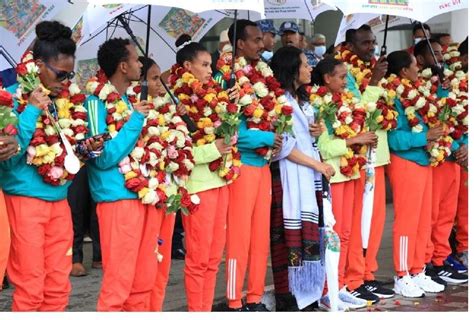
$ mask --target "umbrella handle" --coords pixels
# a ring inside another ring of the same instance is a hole
[[[381,56],[385,56],[387,52],[387,48],[386,43],[388,30],[389,16],[390,15],[386,15],[385,25],[384,36],[383,44],[381,48]]]

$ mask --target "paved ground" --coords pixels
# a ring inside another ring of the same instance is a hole
[[[362,309],[361,312],[374,311],[468,311],[468,285],[449,286],[445,293],[429,295],[422,299],[407,299],[397,296],[392,299],[383,300],[378,304],[366,309]],[[73,289],[68,310],[73,311],[94,311],[101,282],[101,270],[90,269],[91,253],[91,244],[85,244],[85,264],[89,271],[89,276],[78,278],[71,277]],[[166,311],[186,311],[186,302],[183,284],[183,261],[173,260],[169,283],[164,307]],[[393,217],[393,210],[391,205],[388,209],[387,220],[384,236],[379,254],[380,269],[378,273],[379,280],[386,282],[389,286],[393,286],[393,272],[391,252],[391,229]],[[216,304],[224,302],[225,288],[224,267],[222,264],[218,276],[216,292]],[[274,302],[272,288],[271,268],[269,266],[267,274],[267,289],[264,301],[269,308],[274,308]],[[8,289],[0,293],[0,311],[10,310],[12,289]]]

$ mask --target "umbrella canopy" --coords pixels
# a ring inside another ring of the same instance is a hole
[[[334,11],[338,10],[335,7],[310,0],[274,1],[276,0],[264,0],[264,13],[265,19],[286,19],[290,18],[295,19],[301,19],[313,21],[317,16],[323,12],[332,10]],[[238,18],[255,21],[263,19],[258,12],[245,10],[246,11],[239,11]],[[229,16],[233,16],[233,12],[228,11]]]
[[[197,1],[187,0],[126,0],[120,2],[130,4],[141,5],[145,4],[152,5],[156,5],[181,8],[198,13],[211,10],[223,10],[227,9],[248,10],[259,12],[263,17],[264,11],[263,0],[241,0],[237,1],[233,0],[201,0]],[[117,0],[87,0],[92,4],[112,4],[117,3]]]
[[[468,8],[468,1],[466,0],[449,1],[443,0],[419,0],[415,1],[401,0],[394,0],[390,1],[382,0],[322,0],[324,3],[335,6],[341,10],[345,16],[356,13],[369,13],[381,15],[381,14],[405,17],[422,22],[424,22],[435,16],[448,12]]]
[[[225,15],[216,11],[205,12],[200,14],[195,14],[182,9],[158,6],[151,6],[150,47],[149,56],[155,60],[163,71],[166,70],[175,63],[177,49],[174,44],[176,40],[181,34],[185,33],[191,36],[193,41],[199,41],[216,23],[222,19]],[[144,49],[146,40],[147,30],[148,6],[138,6],[133,9],[122,13],[118,16],[109,21],[101,28],[90,35],[83,37],[76,53],[77,73],[80,83],[84,83],[88,78],[94,74],[97,69],[97,51],[99,46],[108,39],[115,37],[130,38],[130,36],[125,29],[117,17],[122,17],[123,19],[133,32],[137,39],[140,46]],[[88,11],[85,16],[96,16],[99,20],[101,15],[91,14]]]
[[[11,58],[11,63],[17,63],[23,54],[31,44],[35,38],[35,28],[36,24],[43,20],[57,20],[70,27],[73,27],[87,7],[84,3],[76,3],[72,4],[66,1],[42,0],[24,0],[20,1],[14,0],[4,0],[0,2],[0,39],[1,37],[0,51]],[[11,66],[6,59],[0,58],[0,70],[11,68]]]

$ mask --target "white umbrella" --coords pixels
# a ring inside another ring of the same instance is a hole
[[[372,219],[373,211],[374,196],[375,182],[375,172],[376,152],[376,148],[369,147],[367,153],[366,174],[364,190],[363,197],[363,202],[361,222],[361,231],[363,252],[364,256],[365,256],[370,236],[371,223]]]
[[[70,3],[66,1],[42,0],[14,1],[16,0],[1,0],[0,5],[0,35],[1,40],[0,47],[0,56],[6,57],[0,60],[0,70],[10,68],[19,61],[24,53],[35,39],[35,28],[36,24],[43,20],[58,20],[71,28],[86,8],[85,3]]]
[[[320,241],[324,241],[323,256],[322,257],[326,272],[326,278],[328,289],[328,295],[332,312],[337,312],[338,310],[339,293],[338,274],[338,269],[340,253],[340,241],[339,237],[333,228],[336,223],[332,209],[332,202],[330,190],[330,186],[327,180],[323,177],[323,210],[324,226],[321,230]]]
[[[290,18],[295,19],[302,19],[312,21],[320,14],[323,12],[333,10],[333,11],[337,10],[335,7],[315,1],[309,0],[276,1],[272,0],[264,0],[264,13],[265,19],[286,19]],[[263,19],[258,13],[249,11],[239,11],[238,18],[255,21]],[[229,15],[233,15],[233,12],[228,12]]]
[[[176,7],[188,10],[196,13],[212,10],[224,10],[228,9],[237,10],[249,10],[259,12],[263,17],[264,11],[263,0],[237,0],[239,1],[231,0],[194,0],[196,1],[188,0],[126,0],[120,2],[125,3],[139,5],[145,4],[172,7]],[[115,0],[87,0],[93,4],[112,4],[118,2]]]
[[[362,25],[367,23],[373,19],[380,19],[380,15],[374,14],[360,13],[362,14],[351,14],[342,18],[341,21],[335,42],[335,45],[341,44],[339,43],[346,41],[345,36],[347,30],[352,29],[357,29]]]
[[[422,22],[424,22],[435,16],[448,12],[468,8],[468,0],[462,0],[451,1],[441,0],[419,0],[415,1],[401,0],[386,1],[368,0],[322,0],[324,3],[335,6],[341,10],[345,16],[357,13],[369,13],[381,15],[391,15],[405,17]]]
[[[222,19],[225,15],[216,11],[204,12],[200,14],[195,14],[182,9],[158,6],[151,6],[150,47],[149,56],[157,62],[162,70],[166,70],[174,64],[177,50],[174,43],[181,34],[186,33],[190,35],[193,41],[199,41],[216,23]],[[137,40],[141,48],[145,49],[147,33],[148,6],[137,6],[130,10],[122,13],[118,16],[109,21],[102,20],[106,24],[94,33],[83,38],[77,52],[77,73],[81,84],[94,74],[97,67],[97,50],[100,45],[108,39],[115,37],[130,38],[130,34],[126,30],[120,21],[119,16],[129,26]],[[96,16],[100,20],[100,15],[92,14],[86,11],[86,16]]]

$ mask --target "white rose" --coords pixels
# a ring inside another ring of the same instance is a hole
[[[167,170],[165,171],[172,172],[173,172],[179,169],[179,165],[178,164],[174,162],[170,162],[167,167]]]
[[[246,76],[242,76],[242,77],[238,79],[239,86],[240,85],[242,85],[249,82],[250,81]]]
[[[211,108],[206,106],[203,110],[203,115],[206,117],[210,116],[213,112]]]
[[[184,161],[183,161],[185,166],[188,170],[192,170],[194,168],[194,164],[189,160],[188,159],[184,159]]]
[[[426,78],[430,78],[432,76],[432,72],[430,68],[426,68],[428,69],[424,69],[421,74],[422,76],[422,77]]]
[[[47,136],[51,136],[56,134],[56,130],[50,125],[47,125],[44,130],[45,130],[45,132]]]
[[[333,128],[335,129],[341,126],[342,125],[340,121],[336,119],[334,123],[332,125]]]
[[[86,83],[86,91],[92,94],[93,93],[94,93],[98,86],[99,85],[98,82],[94,81],[91,81]]]
[[[189,134],[189,132],[186,125],[182,124],[181,124],[177,126],[176,129],[177,130],[178,130],[187,134]]]
[[[52,151],[58,156],[60,156],[63,152],[63,150],[60,143],[59,142],[52,145],[51,146]]]
[[[28,73],[38,73],[39,71],[39,69],[35,63],[31,62],[27,64],[26,63],[26,68]]]
[[[214,127],[205,127],[204,130],[205,133],[208,134],[213,134],[215,131]]]
[[[448,69],[444,69],[443,74],[444,72],[445,77],[449,77],[453,75],[454,73],[454,72]]]
[[[99,94],[99,99],[104,100],[106,100],[107,96],[113,91],[113,86],[111,84],[107,83],[108,84],[105,84]]]
[[[150,150],[151,149],[155,149],[159,151],[162,151],[163,150],[163,146],[158,142],[153,142],[153,143],[149,145]]]
[[[458,79],[463,79],[466,75],[464,71],[460,70],[458,71],[456,71],[455,76]],[[461,62],[459,62],[459,65],[461,65]]]
[[[348,124],[352,123],[353,119],[352,116],[347,116],[345,119],[345,123]]]
[[[252,97],[248,94],[247,94],[240,98],[240,99],[238,103],[242,106],[246,106],[252,103]]]
[[[343,107],[342,105],[338,111],[339,115],[340,114],[344,112],[348,112],[350,113],[351,111],[352,110],[345,105],[343,105]]]
[[[396,93],[399,95],[403,93],[404,91],[404,87],[401,83],[396,89]]]
[[[466,117],[462,119],[462,124],[466,126],[468,125],[468,117]]]
[[[432,148],[430,152],[431,156],[433,156],[435,158],[437,158],[439,155],[439,150],[435,148],[433,148],[433,150]]]
[[[70,137],[74,136],[74,133],[72,129],[68,128],[65,128],[61,130],[65,135]]]
[[[147,128],[148,135],[153,136],[159,136],[160,134],[160,130],[156,127],[152,127],[154,126]]]
[[[155,190],[157,189],[159,185],[159,181],[154,177],[150,178],[148,182],[148,186],[151,190]]]
[[[453,114],[454,112],[457,116],[458,115],[464,112],[464,107],[461,105],[456,105],[456,106],[452,108]]]
[[[81,91],[79,87],[76,83],[71,83],[71,85],[69,87],[69,92],[71,96],[75,95],[80,93]]]
[[[423,97],[420,97],[416,103],[415,106],[417,109],[421,108],[425,105],[426,101],[427,100]]]
[[[407,100],[408,99],[410,100],[415,98],[417,94],[417,90],[413,89],[411,90],[410,90],[407,96]]]
[[[456,50],[454,50],[450,52],[452,58],[453,57],[458,57],[460,56],[460,52]]]
[[[406,108],[405,111],[405,115],[411,114],[415,112],[415,108],[412,106],[410,106]]]
[[[449,60],[451,57],[450,53],[446,53],[443,55],[443,59],[445,60]]]
[[[87,109],[82,105],[77,105],[74,107],[74,111],[77,112],[87,112]]]
[[[429,112],[436,113],[437,111],[437,107],[434,105],[430,103],[429,106]]]
[[[61,128],[68,128],[72,125],[72,121],[69,119],[59,119],[58,123]]]
[[[133,170],[139,170],[140,168],[140,163],[137,161],[136,160],[132,160],[130,164],[130,166],[131,166]]]
[[[149,161],[150,165],[154,167],[158,164],[159,160],[155,153],[154,152],[150,152],[150,157]]]
[[[147,204],[155,205],[159,201],[159,197],[156,191],[154,190],[149,190],[142,199],[142,203]]]
[[[85,138],[85,134],[84,133],[80,133],[76,135],[75,138],[77,140],[81,140]]]
[[[332,101],[332,94],[326,94],[323,99],[324,103],[331,103]]]
[[[139,147],[135,147],[131,153],[130,154],[131,157],[137,160],[140,160],[144,154],[145,152],[144,148]]]
[[[196,194],[192,194],[194,195],[191,195],[190,199],[192,203],[196,205],[200,204],[200,197]]]
[[[376,103],[372,102],[368,102],[370,103],[367,103],[367,111],[371,113],[372,113],[377,109],[376,107]]]
[[[75,126],[80,126],[88,124],[83,120],[81,119],[74,119],[76,120],[72,120],[72,125]]]
[[[257,96],[263,98],[261,97],[266,97],[269,93],[268,89],[264,83],[262,82],[258,82],[252,86]]]

